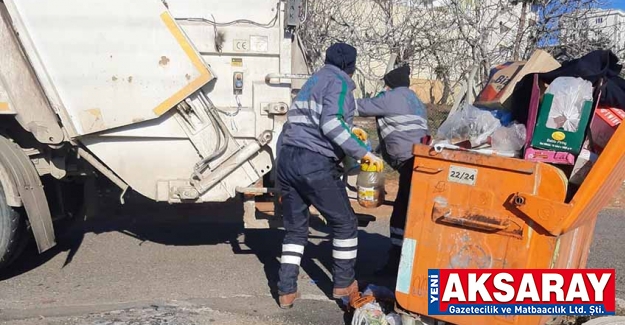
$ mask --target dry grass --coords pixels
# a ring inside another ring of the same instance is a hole
[[[428,123],[430,131],[430,134],[434,135],[439,127],[445,120],[449,114],[450,110],[451,110],[451,106],[447,105],[437,105],[430,104],[426,105],[428,112]]]

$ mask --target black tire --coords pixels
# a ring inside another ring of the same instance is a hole
[[[0,270],[6,267],[15,260],[22,251],[25,245],[26,241],[25,231],[26,227],[26,220],[20,212],[14,208],[9,206],[7,203],[3,187],[0,183]]]

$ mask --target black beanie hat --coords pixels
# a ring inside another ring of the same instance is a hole
[[[327,49],[326,54],[325,63],[333,65],[339,68],[348,74],[354,74],[356,67],[356,62],[357,50],[353,47],[345,43],[335,43]]]
[[[393,89],[399,87],[410,87],[410,68],[408,65],[404,65],[389,72],[385,75],[383,79],[386,85]]]

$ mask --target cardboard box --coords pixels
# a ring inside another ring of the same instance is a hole
[[[548,126],[549,116],[554,99],[554,95],[548,93],[543,96],[543,100],[538,113],[538,119],[533,134],[531,144],[532,148],[551,150],[562,152],[568,152],[575,155],[579,153],[585,138],[585,132],[591,116],[593,104],[592,101],[585,101],[581,110],[579,122],[577,125],[577,130],[573,132],[562,129],[556,129]]]
[[[526,132],[527,130],[525,148],[530,148],[533,135],[536,124],[538,112],[540,101],[542,95],[546,89],[546,85],[540,82],[538,75],[535,74],[533,78],[533,82],[530,100],[528,111],[528,119],[526,122]]]
[[[551,150],[544,150],[528,147],[525,152],[525,159],[531,161],[548,163],[562,165],[574,165],[575,161],[575,157],[573,154],[566,152],[559,152]]]
[[[569,181],[572,184],[580,186],[590,171],[592,167],[598,158],[598,155],[583,147],[576,161],[571,175]]]
[[[599,154],[601,153],[620,124],[625,117],[625,111],[617,108],[601,108],[596,109],[590,128],[590,133],[593,145],[592,149]]]
[[[526,160],[540,162],[562,165],[567,165],[572,166],[575,162],[575,157],[573,154],[566,152],[560,152],[552,150],[547,150],[532,148],[531,144],[537,122],[539,106],[542,94],[546,91],[547,85],[540,82],[538,75],[534,75],[530,103],[528,110],[528,120],[526,124],[526,128],[527,132],[526,137],[525,152],[524,157]]]
[[[474,104],[476,106],[491,109],[511,109],[511,96],[517,83],[525,76],[532,73],[540,73],[552,71],[560,67],[560,64],[547,52],[540,50],[535,51],[527,62],[509,62],[498,66],[494,68],[488,83],[479,95]]]

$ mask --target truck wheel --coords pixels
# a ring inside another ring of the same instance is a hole
[[[26,222],[25,218],[15,209],[7,204],[4,189],[0,183],[0,270],[4,268],[14,261],[24,248],[26,240],[25,224]]]
[[[582,324],[583,325],[621,325],[625,324],[625,316],[609,316],[605,317],[602,317],[596,318]]]

